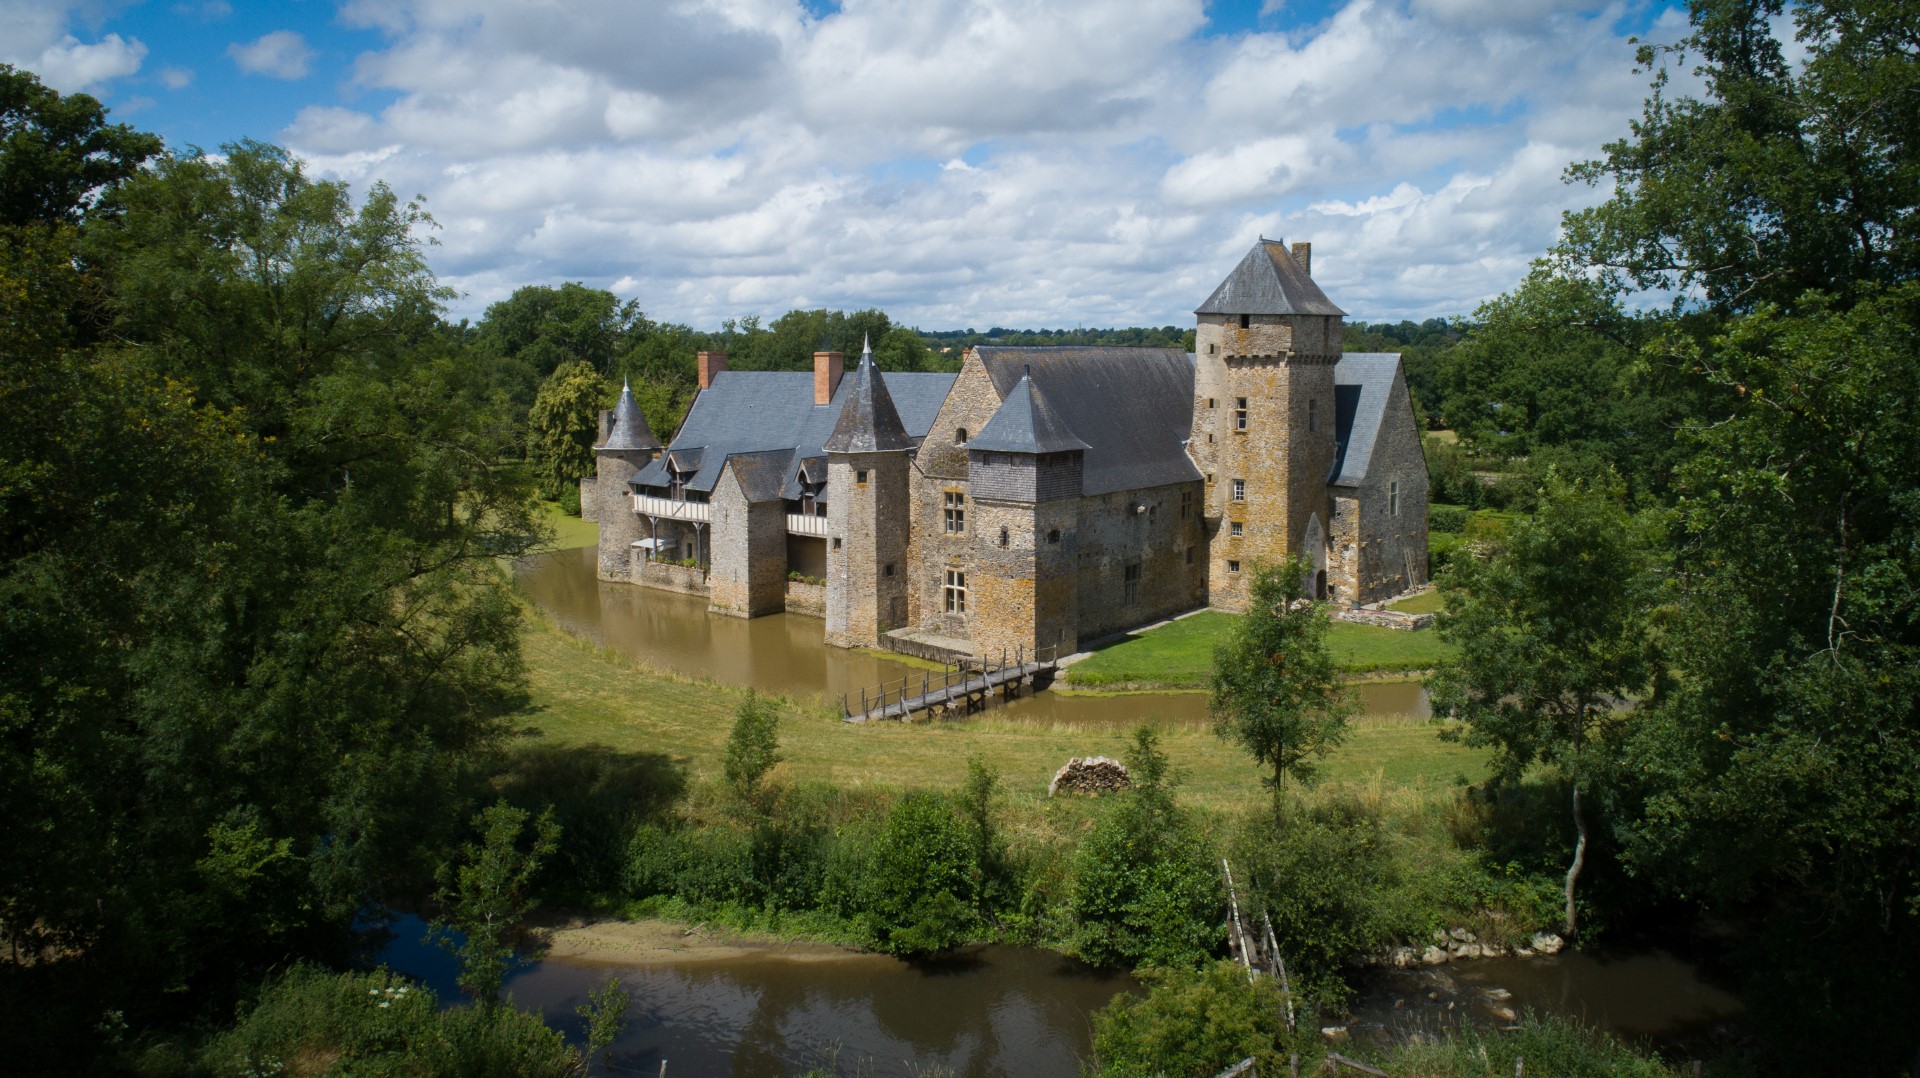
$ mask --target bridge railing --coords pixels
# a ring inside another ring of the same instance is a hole
[[[919,680],[907,675],[898,682],[887,681],[861,690],[858,694],[842,693],[842,718],[869,720],[877,713],[884,717],[889,707],[903,707],[910,701],[923,701],[938,694],[944,699],[985,691],[1004,680],[995,676],[1009,670],[1023,671],[1031,665],[1037,672],[1053,668],[1058,662],[1058,647],[1054,646],[1029,651],[1020,645],[1010,650],[1002,648],[998,658],[988,655],[943,665],[938,679],[928,670]]]

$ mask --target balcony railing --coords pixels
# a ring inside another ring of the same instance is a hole
[[[710,504],[702,502],[690,502],[639,494],[634,494],[634,511],[651,516],[690,522],[706,523],[710,521]]]
[[[786,517],[787,527],[789,534],[819,537],[825,537],[829,535],[827,518],[818,515],[789,513]]]

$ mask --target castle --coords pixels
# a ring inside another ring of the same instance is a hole
[[[1427,471],[1398,355],[1342,352],[1343,314],[1310,278],[1310,246],[1260,240],[1197,310],[1196,349],[972,347],[957,374],[881,373],[867,353],[849,375],[840,352],[816,352],[813,373],[727,371],[725,353],[699,353],[697,396],[670,445],[658,442],[627,390],[601,422],[596,475],[582,481],[582,504],[600,524],[600,577],[707,596],[713,612],[748,617],[788,610],[823,616],[828,643],[943,655],[1061,649],[1202,606],[1244,610],[1254,564],[1300,555],[1312,562],[1315,593],[1344,605],[1377,602],[1427,580]]]

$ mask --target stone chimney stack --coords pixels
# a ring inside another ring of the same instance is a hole
[[[1311,268],[1310,264],[1311,246],[1310,242],[1296,242],[1291,245],[1291,257],[1297,263],[1304,274],[1311,278]]]
[[[814,366],[814,402],[816,406],[823,406],[830,403],[842,377],[844,368],[844,354],[837,351],[818,351],[813,354]]]
[[[704,390],[710,388],[716,376],[727,369],[728,352],[699,351],[697,355],[699,388]]]
[[[598,417],[598,434],[595,441],[596,446],[604,444],[608,440],[613,424],[613,409],[600,409]]]

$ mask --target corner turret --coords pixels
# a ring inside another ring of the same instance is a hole
[[[630,480],[643,467],[659,456],[662,446],[649,427],[632,394],[629,381],[624,386],[611,416],[611,429],[595,448],[594,508],[599,524],[599,574],[602,579],[625,581],[631,579],[633,544],[652,535],[647,522],[634,511]]]
[[[885,632],[907,623],[907,552],[909,517],[908,458],[913,446],[868,346],[843,393],[844,399],[836,425],[822,447],[828,459],[827,643],[843,647],[877,645]]]

